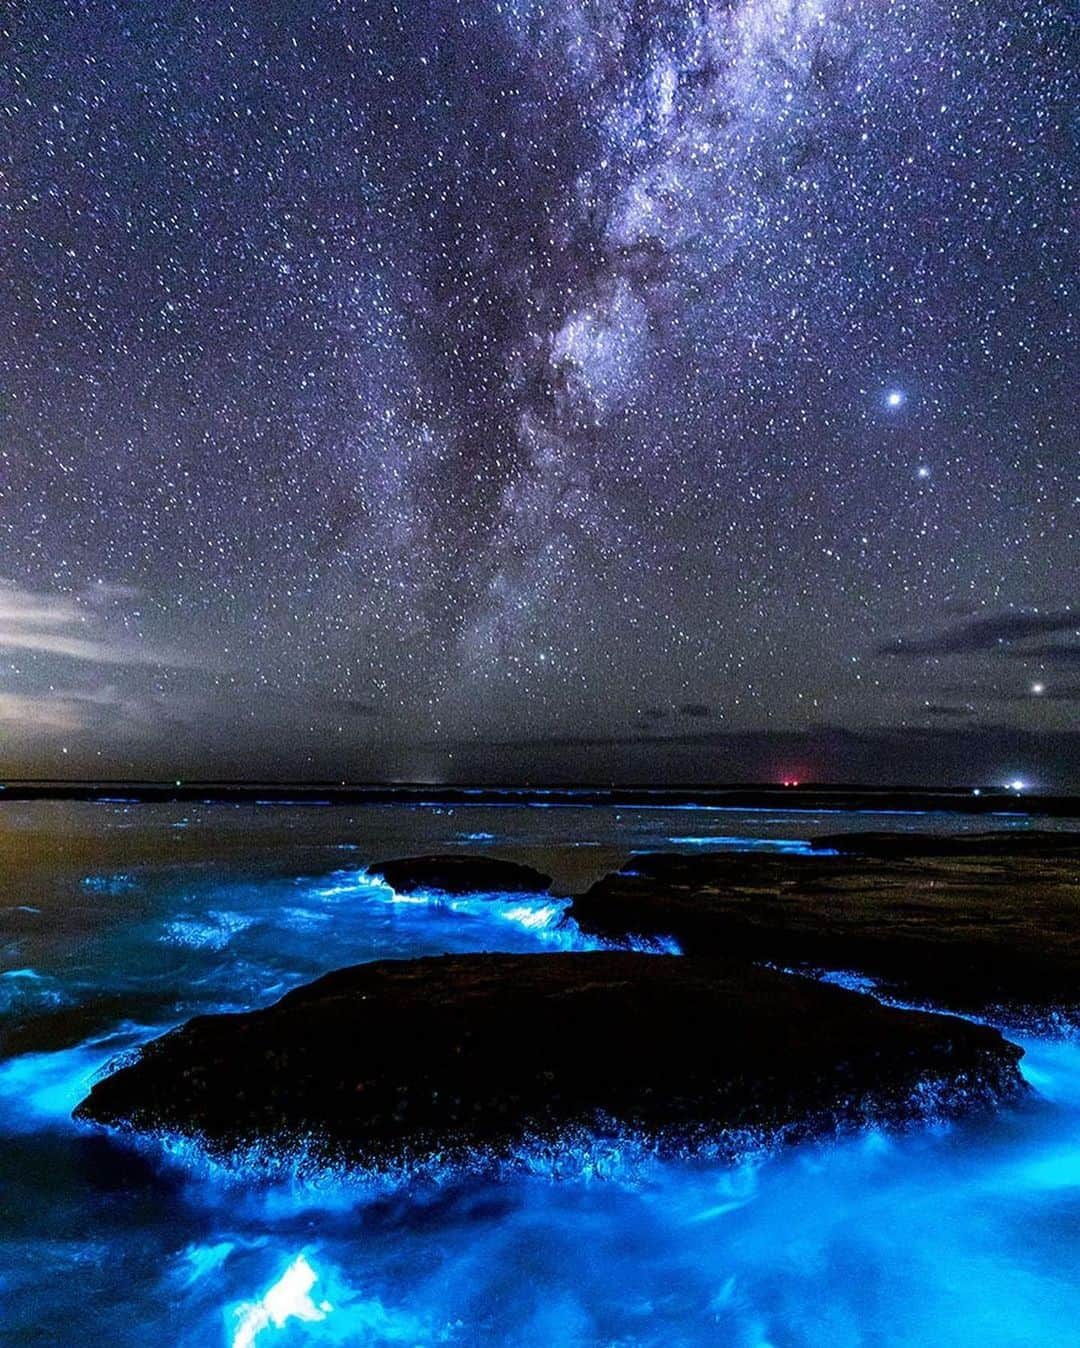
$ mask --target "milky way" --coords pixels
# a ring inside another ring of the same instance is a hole
[[[539,751],[549,775],[590,775],[584,752],[605,745],[604,771],[627,771],[619,745],[655,760],[658,737],[684,747],[659,773],[726,777],[772,771],[771,735],[809,736],[805,771],[836,774],[828,746],[854,736],[877,758],[898,738],[924,746],[912,772],[961,777],[967,742],[988,745],[985,769],[1059,784],[1068,770],[1077,680],[1075,363],[1072,349],[1068,9],[1052,3],[737,0],[715,5],[586,1],[199,6],[44,1],[5,8],[0,75],[2,301],[0,318],[0,770],[459,774],[472,742],[513,746],[523,771]]]

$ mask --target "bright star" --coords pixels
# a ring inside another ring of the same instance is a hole
[[[931,469],[926,465],[920,465],[917,470],[917,476],[921,479],[929,479],[931,475]]]
[[[906,400],[906,396],[902,390],[896,389],[892,389],[886,393],[885,401],[888,408],[895,410],[903,406]]]
[[[1037,696],[1042,695],[1045,691],[1045,684],[1041,682],[1035,682],[1031,684],[1030,690],[1032,694]]]

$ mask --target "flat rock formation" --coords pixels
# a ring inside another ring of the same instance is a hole
[[[551,877],[525,864],[494,858],[463,854],[451,854],[399,858],[372,863],[367,869],[373,874],[381,875],[396,892],[406,894],[421,890],[436,890],[453,894],[479,892],[544,893],[550,888]]]
[[[554,1135],[568,1126],[603,1119],[662,1131],[725,1127],[808,1130],[874,1117],[915,1118],[929,1110],[952,1112],[1023,1090],[1017,1067],[1021,1051],[992,1029],[946,1016],[892,1010],[856,993],[732,962],[617,952],[534,955],[476,955],[379,962],[343,969],[289,994],[269,1008],[249,1013],[199,1017],[146,1046],[138,1060],[97,1083],[75,1113],[82,1119],[143,1130],[164,1128],[198,1136],[219,1154],[243,1145],[284,1146],[299,1140],[328,1156],[367,1160],[423,1156],[464,1145],[504,1146],[525,1135]]]
[[[817,839],[817,845],[860,847],[850,855],[638,854],[575,900],[570,912],[585,932],[617,938],[629,933],[676,937],[686,954],[728,957],[826,971],[853,971],[882,980],[905,995],[968,1011],[1009,1004],[1016,1008],[1073,1008],[1080,1005],[1080,857],[1075,840],[1049,835],[1002,850],[1002,839],[938,841],[888,835]]]
[[[981,833],[934,835],[922,833],[854,832],[816,837],[811,842],[812,849],[837,851],[842,854],[894,858],[959,857],[975,860],[991,856],[1025,858],[1039,857],[1071,861],[1075,865],[1080,864],[1080,832],[1024,830]]]

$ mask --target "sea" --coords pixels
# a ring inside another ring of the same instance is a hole
[[[1052,1348],[1080,1343],[1080,1037],[1067,1022],[1005,1028],[1022,1047],[1029,1097],[959,1122],[933,1117],[901,1130],[883,1124],[792,1146],[750,1135],[661,1152],[649,1138],[615,1130],[574,1133],[558,1144],[524,1142],[515,1154],[365,1170],[320,1167],[300,1151],[211,1160],[189,1138],[116,1136],[71,1119],[93,1082],[149,1039],[197,1014],[255,1008],[328,971],[358,962],[454,952],[595,949],[566,915],[571,896],[639,850],[801,852],[818,835],[861,830],[948,833],[1073,827],[1014,809],[997,815],[581,805],[530,800],[483,804],[140,803],[119,797],[97,802],[0,802],[0,1343],[120,1348],[315,1348],[319,1345],[579,1345],[586,1348]],[[465,851],[526,861],[554,875],[551,895],[399,895],[378,876],[379,860],[433,851]]]

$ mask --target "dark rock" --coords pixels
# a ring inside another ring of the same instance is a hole
[[[687,954],[731,957],[820,970],[850,970],[884,980],[906,995],[969,1011],[1008,1003],[1018,1008],[1070,1008],[1080,1003],[1080,866],[1069,848],[998,851],[998,842],[929,855],[906,839],[897,847],[923,851],[921,855],[892,855],[892,843],[863,836],[861,842],[876,855],[635,855],[621,872],[605,877],[574,902],[570,914],[586,932],[617,938],[630,933],[675,937]]]
[[[815,838],[810,842],[814,850],[832,850],[842,854],[894,858],[937,857],[966,857],[975,860],[988,856],[1058,858],[1080,862],[1080,833],[1017,830],[990,833],[935,835],[912,833],[867,832],[827,835]]]
[[[364,1159],[424,1155],[461,1145],[503,1146],[527,1132],[545,1135],[601,1117],[659,1130],[722,1126],[806,1129],[874,1116],[913,1117],[932,1107],[950,1111],[1023,1089],[1017,1067],[1022,1052],[992,1029],[944,1016],[894,1011],[855,993],[744,965],[622,952],[595,952],[531,956],[475,955],[373,963],[339,970],[257,1012],[200,1017],[144,1047],[139,1060],[97,1083],[75,1113],[84,1120],[200,1135],[213,1152],[250,1144],[285,1146],[299,1138],[328,1155]]]
[[[373,874],[381,875],[398,894],[430,889],[455,894],[478,892],[543,893],[549,889],[551,877],[525,864],[489,857],[453,854],[400,858],[372,863],[367,869]]]

